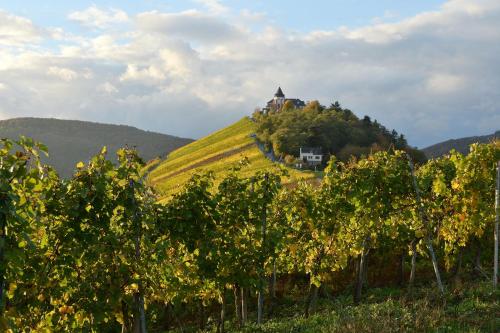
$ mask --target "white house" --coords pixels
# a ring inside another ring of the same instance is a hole
[[[322,163],[323,157],[322,150],[321,148],[305,147],[301,147],[300,150],[300,159],[305,162],[311,165],[317,165]]]

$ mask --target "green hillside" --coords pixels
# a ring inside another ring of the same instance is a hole
[[[160,200],[166,200],[173,194],[179,190],[182,186],[193,174],[211,170],[215,173],[216,183],[227,174],[231,166],[235,165],[244,158],[248,158],[250,165],[243,169],[241,175],[247,176],[264,169],[275,167],[278,165],[272,162],[262,153],[251,135],[255,132],[256,124],[246,117],[230,126],[180,148],[174,151],[148,175],[148,182],[158,190],[161,195]],[[314,172],[304,172],[288,168],[289,176],[283,179],[283,183],[292,183],[302,179],[310,179],[315,178]]]

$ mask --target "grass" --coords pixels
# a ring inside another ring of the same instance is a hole
[[[160,158],[156,158],[147,162],[143,168],[141,169],[140,174],[143,178],[146,175],[152,170],[161,162]]]
[[[226,323],[227,332],[249,333],[254,332],[270,333],[272,332],[295,333],[368,332],[500,332],[500,290],[493,291],[490,282],[481,282],[468,285],[459,291],[450,292],[444,299],[437,296],[435,288],[427,286],[418,288],[409,296],[405,289],[389,288],[375,288],[368,290],[362,303],[358,305],[353,305],[351,295],[347,294],[339,295],[332,299],[323,298],[318,301],[315,314],[306,319],[303,315],[303,304],[300,298],[289,298],[281,300],[273,317],[265,322],[260,327],[252,323],[238,330],[231,321]],[[183,332],[202,332],[195,329],[190,330],[184,327]],[[215,325],[207,328],[206,332],[215,332]],[[252,312],[249,319],[254,323],[256,314]]]
[[[255,123],[246,117],[232,125],[180,148],[169,154],[166,160],[156,164],[150,171],[146,180],[161,194],[160,201],[166,201],[174,194],[180,190],[193,174],[208,171],[214,172],[216,186],[228,172],[231,166],[235,165],[245,157],[250,161],[250,165],[242,169],[241,176],[250,176],[261,170],[277,168],[277,164],[269,161],[258,148],[251,136],[255,131]],[[312,179],[317,176],[312,172],[304,172],[288,168],[289,176],[282,179],[284,183],[292,183],[302,179]]]

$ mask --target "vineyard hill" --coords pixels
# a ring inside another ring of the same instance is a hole
[[[214,172],[216,185],[230,170],[234,166],[247,157],[250,164],[242,168],[239,176],[246,177],[262,170],[275,169],[278,165],[266,157],[257,144],[253,135],[256,129],[256,125],[250,118],[246,117],[233,124],[178,149],[169,154],[164,161],[156,161],[156,165],[150,167],[151,171],[148,176],[148,181],[161,195],[160,200],[166,200],[186,183],[193,174],[208,171]],[[294,169],[288,168],[289,176],[283,179],[283,184],[293,183],[301,179],[313,179],[317,177],[314,172],[304,172]]]

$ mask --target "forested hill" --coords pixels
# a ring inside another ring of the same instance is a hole
[[[489,135],[468,137],[456,139],[452,139],[432,145],[423,149],[422,150],[428,158],[433,158],[441,156],[447,154],[450,150],[454,149],[463,154],[467,154],[469,151],[469,146],[474,143],[487,143],[491,142],[494,138],[500,138],[500,131],[496,131],[495,133]]]
[[[341,107],[338,101],[326,107],[316,101],[311,101],[303,108],[296,108],[288,102],[278,111],[271,111],[267,112],[256,111],[253,116],[257,124],[256,137],[269,148],[273,149],[275,154],[287,161],[292,161],[299,156],[300,147],[319,147],[326,156],[324,160],[328,161],[330,155],[335,155],[339,160],[346,161],[352,156],[366,156],[372,153],[393,148],[408,151],[417,162],[423,162],[426,156],[420,151],[408,146],[405,137],[394,130],[390,131],[386,127],[367,116],[359,119],[351,110]]]
[[[141,157],[146,161],[158,156],[164,156],[171,151],[189,143],[194,140],[141,130],[131,126],[105,124],[81,121],[40,118],[16,118],[0,121],[0,138],[18,139],[20,135],[30,137],[47,145],[50,157],[43,160],[56,168],[62,177],[67,177],[71,175],[77,162],[86,161],[92,156],[98,153],[103,146],[107,146],[110,157],[114,157],[116,150],[126,145],[137,148]]]

